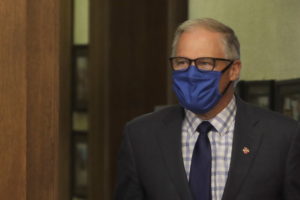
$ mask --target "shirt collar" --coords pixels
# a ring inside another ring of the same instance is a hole
[[[229,128],[232,126],[235,120],[236,110],[236,100],[234,96],[233,97],[227,106],[219,113],[214,117],[208,121],[214,126],[215,130],[216,131],[222,136],[228,133]],[[196,114],[189,110],[185,109],[187,123],[193,134],[195,133],[197,128],[202,121]]]

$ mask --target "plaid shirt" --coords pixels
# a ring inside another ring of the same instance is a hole
[[[208,136],[211,144],[212,156],[212,171],[211,180],[212,196],[212,200],[221,200],[225,186],[226,182],[231,158],[231,154],[234,128],[236,111],[236,107],[235,96],[230,102],[225,109],[224,109],[217,115],[208,121],[214,126],[214,129],[208,133]],[[189,110],[185,110],[186,116],[183,122],[182,129],[182,151],[185,169],[188,180],[189,176],[194,146],[199,134],[196,130],[198,126],[202,121],[202,120]]]

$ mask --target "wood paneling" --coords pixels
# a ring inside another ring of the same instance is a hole
[[[24,43],[25,39],[26,23],[26,11],[25,7],[26,3],[22,0],[17,0],[13,2],[9,0],[3,0],[0,4],[0,25],[1,29],[0,34],[0,88],[1,93],[0,98],[0,128],[1,132],[0,137],[0,196],[4,199],[23,199],[26,195],[26,190],[25,186],[26,182],[26,97],[26,55],[25,57],[26,47]]]
[[[27,173],[28,177],[27,182],[28,199],[58,199],[59,195],[58,188],[65,188],[60,192],[65,192],[63,196],[67,196],[69,192],[67,178],[69,174],[67,170],[69,151],[68,144],[70,132],[69,111],[69,107],[68,100],[70,96],[69,82],[70,78],[69,54],[67,53],[70,45],[70,38],[66,36],[70,34],[70,25],[69,16],[65,14],[70,12],[69,4],[65,0],[63,5],[57,0],[53,1],[43,0],[36,1],[32,0],[28,0],[28,11],[27,38],[27,51],[31,53],[27,55],[27,106],[28,110],[27,115],[27,158],[28,162]],[[57,187],[62,180],[65,183]],[[65,173],[60,173],[60,170],[65,171]],[[36,188],[42,188],[38,191]]]
[[[109,0],[90,0],[90,7],[91,11],[90,20],[91,25],[90,36],[90,44],[89,48],[90,56],[89,74],[90,80],[89,112],[90,120],[90,130],[88,138],[88,147],[89,155],[88,168],[89,172],[88,177],[88,198],[92,200],[100,199],[107,200],[111,199],[110,197],[111,183],[110,174],[109,151],[110,142],[109,141],[109,102],[110,98],[109,93],[109,81],[110,79],[108,75],[110,60],[109,62],[110,46],[110,33],[109,26],[110,20],[109,16],[110,10]]]
[[[169,93],[168,64],[167,59],[169,55],[169,46],[173,33],[171,33],[177,24],[185,19],[186,14],[187,2],[182,0],[171,2],[171,0],[131,0],[127,1],[91,0],[90,72],[90,106],[89,110],[90,116],[89,151],[89,198],[107,200],[112,199],[112,194],[115,184],[116,161],[123,129],[125,122],[141,114],[153,111],[155,106],[160,105],[164,105],[171,102]]]
[[[0,4],[0,24],[1,28],[0,35],[0,82],[1,94],[0,99],[1,111],[0,127],[2,131],[0,135],[0,156],[1,160],[0,171],[0,196],[4,199],[56,200],[69,198],[69,175],[68,168],[69,146],[68,142],[70,119],[68,111],[69,105],[69,64],[70,26],[70,9],[69,0],[62,2],[58,0],[41,0],[37,1],[31,0],[20,0],[14,1],[2,0]]]
[[[56,150],[55,156],[58,157],[54,167],[56,168],[56,176],[54,184],[56,188],[55,200],[66,200],[71,199],[70,178],[71,149],[70,145],[71,139],[70,135],[71,129],[71,63],[72,31],[72,0],[65,0],[61,1],[59,0],[58,16],[58,27],[60,27],[58,31],[59,36],[58,41],[59,45],[58,52],[59,58],[58,73],[58,77],[59,81],[58,88],[58,102],[59,100],[58,109],[59,112],[58,117],[59,125],[58,130],[58,134],[56,146]]]
[[[110,62],[109,67],[109,94],[110,98],[109,105],[110,112],[109,119],[109,142],[110,164],[111,188],[115,186],[115,175],[117,162],[117,157],[124,125],[129,120],[139,115],[153,111],[155,106],[167,104],[166,93],[167,53],[167,11],[167,4],[166,0],[157,0],[153,1],[141,0],[131,0],[133,1],[112,2],[111,9],[110,20],[110,53],[109,58]]]

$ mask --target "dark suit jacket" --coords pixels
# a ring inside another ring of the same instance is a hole
[[[300,134],[299,124],[278,114],[249,105],[237,99],[237,110],[231,161],[229,172],[222,200],[300,200]],[[116,194],[116,199],[121,200],[192,200],[184,167],[181,148],[181,128],[184,117],[184,110],[179,106],[173,106],[168,108],[149,114],[140,117],[128,123],[126,127],[118,162],[118,176]],[[249,154],[243,154],[243,147],[247,147],[251,150]]]

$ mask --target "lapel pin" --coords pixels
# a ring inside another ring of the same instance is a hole
[[[250,153],[250,149],[248,147],[244,147],[243,150],[242,150],[245,155],[249,154]]]

